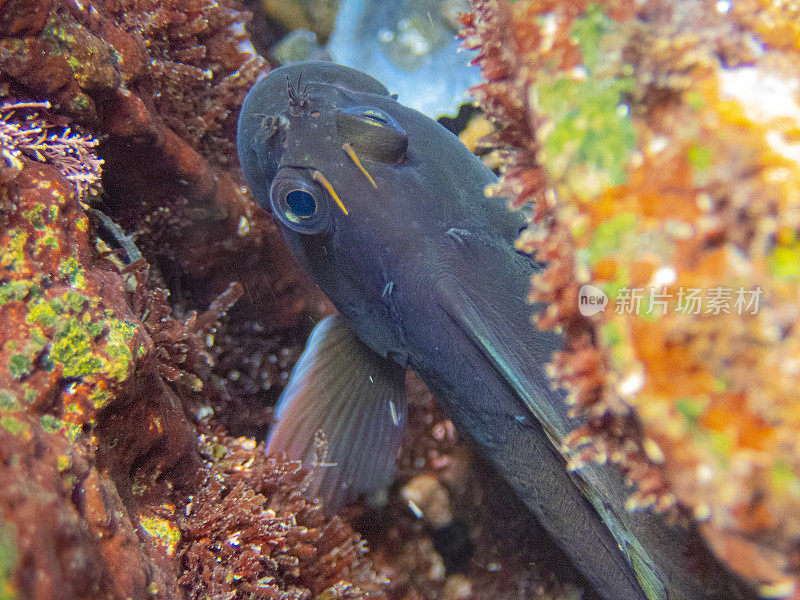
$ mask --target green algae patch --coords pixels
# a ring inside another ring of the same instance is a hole
[[[47,249],[54,251],[58,251],[60,248],[60,244],[57,237],[48,229],[46,229],[44,235],[36,240],[35,245],[35,255],[38,255]]]
[[[9,373],[14,380],[20,380],[31,374],[33,370],[34,361],[46,346],[48,342],[40,328],[32,327],[28,332],[28,339],[23,341],[11,340],[4,345],[4,351],[11,353],[8,359],[7,368]]]
[[[142,515],[140,518],[140,523],[147,533],[153,537],[157,538],[159,542],[165,549],[168,556],[173,555],[180,539],[180,530],[169,520],[156,516],[149,517]]]
[[[17,598],[15,586],[13,582],[15,573],[18,563],[18,553],[16,541],[16,529],[13,524],[5,521],[0,514],[0,600],[13,600]]]
[[[25,352],[11,356],[15,363],[9,366],[13,376],[18,379],[30,373],[33,358],[49,344],[49,349],[43,360],[43,365],[49,370],[61,365],[63,377],[80,378],[96,376],[119,382],[127,378],[134,359],[130,344],[137,328],[136,324],[115,318],[110,310],[96,311],[98,300],[71,289],[60,296],[49,298],[37,298],[29,301],[25,321],[29,328],[30,339]],[[40,328],[50,331],[48,336]]]
[[[44,327],[54,327],[58,313],[52,303],[39,298],[37,300],[29,304],[29,310],[25,320],[28,325],[38,324]]]
[[[48,359],[55,364],[63,367],[62,376],[70,378],[78,378],[95,374],[99,372],[103,365],[102,359],[92,351],[91,337],[79,321],[75,320],[69,320],[60,324],[62,327],[57,327]]]
[[[110,403],[112,397],[110,392],[97,386],[89,395],[88,400],[96,410],[98,410],[106,406]]]
[[[698,428],[700,419],[707,407],[708,401],[701,398],[681,398],[676,401],[675,407],[678,412],[683,418],[687,425],[693,429]]]
[[[86,275],[85,270],[78,260],[76,256],[71,256],[61,260],[58,270],[60,275],[64,277],[72,287],[79,289],[85,288],[86,280]]]
[[[57,471],[62,472],[68,469],[71,463],[69,456],[65,455],[59,455],[57,461]]]
[[[7,389],[0,389],[0,411],[13,411],[18,409],[19,405],[16,394],[14,391]]]
[[[63,418],[66,428],[67,438],[73,442],[82,434],[82,425],[85,420],[85,412],[81,406],[76,402],[71,402],[66,405],[63,416]]]
[[[27,232],[20,228],[15,228],[9,231],[8,240],[3,246],[2,255],[0,255],[0,268],[7,269],[16,272],[20,270],[25,263],[25,246],[29,236]]]
[[[106,372],[109,378],[121,381],[126,379],[134,359],[129,344],[135,333],[137,328],[135,324],[120,320],[113,320],[109,325],[109,331],[105,350],[107,357],[107,367]]]
[[[39,202],[35,202],[31,208],[22,212],[23,218],[30,222],[34,229],[39,230],[45,229],[44,216],[47,206]]]
[[[24,400],[29,404],[33,404],[35,402],[37,395],[35,389],[26,383],[22,387],[24,396]]]
[[[29,429],[26,423],[14,416],[10,415],[5,415],[0,418],[0,427],[1,427],[13,435],[29,434]]]
[[[797,281],[800,277],[800,243],[795,241],[788,245],[777,246],[767,258],[767,263],[770,274],[779,279],[786,281]]]
[[[41,423],[44,430],[49,433],[57,433],[63,429],[64,425],[63,421],[49,414],[46,414],[41,417]]]
[[[550,118],[543,144],[542,159],[551,174],[557,178],[564,178],[592,196],[603,184],[620,185],[627,181],[627,164],[638,143],[627,106],[623,102],[623,95],[632,90],[635,83],[623,67],[620,73],[608,68],[606,47],[613,46],[612,36],[615,24],[595,3],[587,8],[586,17],[576,20],[571,34],[579,43],[584,59],[583,67],[569,72],[543,73],[535,87],[537,110]]]
[[[713,154],[710,148],[698,144],[694,144],[687,150],[687,159],[695,171],[704,171],[708,169],[712,166]]]
[[[53,344],[48,358],[55,364],[63,366],[63,376],[79,378],[93,375],[97,375],[120,382],[126,379],[133,361],[133,355],[128,345],[136,330],[136,325],[116,319],[109,319],[106,323],[88,322],[73,318],[62,322],[60,327],[56,326]],[[103,352],[94,349],[93,339],[107,328]]]
[[[34,286],[34,282],[30,280],[13,280],[0,284],[0,307],[11,302],[20,301],[24,300]]]
[[[8,363],[8,369],[11,376],[14,380],[19,380],[31,373],[32,369],[32,360],[24,354],[15,354],[10,357]]]
[[[635,235],[638,219],[634,213],[624,213],[620,215],[602,223],[598,226],[590,241],[588,249],[590,264],[595,264],[604,258],[611,256],[623,250],[627,239]]]
[[[800,496],[800,479],[792,467],[785,461],[779,460],[774,463],[771,470],[771,476],[773,484],[778,488],[786,491],[796,496]]]
[[[88,297],[78,292],[70,291],[64,294],[64,299],[71,312],[80,313],[88,302]]]

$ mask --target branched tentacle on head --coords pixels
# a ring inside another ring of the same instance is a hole
[[[307,111],[309,106],[308,99],[308,83],[303,88],[302,83],[302,70],[298,77],[297,87],[296,91],[292,85],[287,74],[287,87],[289,99],[289,104],[290,112],[293,116],[297,116]]]

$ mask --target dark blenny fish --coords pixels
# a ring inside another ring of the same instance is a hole
[[[243,171],[258,202],[281,222],[287,242],[341,313],[318,324],[277,409],[278,422],[270,436],[268,452],[283,451],[314,469],[313,489],[332,511],[361,494],[390,482],[405,420],[404,369],[416,371],[438,397],[461,432],[468,432],[599,593],[608,600],[699,599],[709,597],[698,575],[685,567],[686,532],[669,527],[648,511],[630,513],[623,508],[628,491],[614,467],[591,464],[576,473],[568,472],[558,441],[578,424],[569,419],[563,392],[553,390],[543,370],[561,341],[554,333],[537,330],[530,322],[533,307],[526,300],[534,261],[514,250],[514,241],[525,222],[522,215],[508,212],[504,200],[485,197],[484,188],[497,179],[453,134],[431,119],[398,103],[382,84],[363,73],[331,63],[300,63],[273,70],[248,92],[238,123],[238,152]]]

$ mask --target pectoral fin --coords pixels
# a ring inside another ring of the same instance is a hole
[[[513,389],[543,427],[555,448],[560,448],[562,439],[568,430],[565,425],[569,420],[564,395],[553,391],[552,382],[547,378],[543,366],[552,360],[553,353],[561,348],[562,341],[553,332],[538,330],[531,321],[532,308],[527,302],[527,295],[529,275],[523,272],[516,276],[523,285],[511,279],[494,284],[488,276],[492,271],[484,272],[472,271],[470,279],[467,283],[448,273],[443,274],[436,285],[436,295],[443,310],[467,336]]]
[[[286,453],[287,458],[303,460],[303,466],[311,471],[311,482],[306,494],[322,498],[326,512],[335,513],[343,505],[372,490],[389,483],[393,477],[395,462],[406,420],[405,373],[398,366],[376,354],[355,335],[340,315],[325,318],[316,326],[279,402],[276,413],[277,423],[270,432],[267,445],[267,454]]]

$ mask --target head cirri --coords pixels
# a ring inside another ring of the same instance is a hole
[[[339,215],[350,216],[346,201],[361,195],[365,186],[378,190],[375,179],[363,164],[367,159],[390,167],[400,165],[406,158],[408,135],[391,113],[401,107],[379,81],[357,71],[329,63],[304,63],[277,69],[271,72],[250,91],[243,106],[239,122],[238,143],[240,162],[257,201],[293,232],[310,235],[324,233],[335,227]]]

